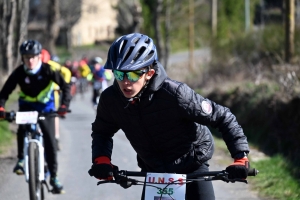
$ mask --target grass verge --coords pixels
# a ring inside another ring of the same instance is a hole
[[[4,151],[6,147],[7,148],[11,143],[13,137],[10,131],[9,130],[9,126],[8,122],[4,121],[2,122],[1,120],[0,125],[0,153],[1,155]]]
[[[256,177],[247,177],[251,183],[253,189],[258,192],[260,196],[267,199],[286,200],[300,200],[300,181],[292,175],[293,165],[287,161],[284,157],[280,155],[276,155],[272,157],[266,157],[255,162],[255,156],[250,153],[249,157],[251,168],[255,168],[260,171]],[[222,151],[230,156],[226,146],[223,140],[218,137],[214,137],[216,148],[221,151]],[[226,159],[222,164],[229,164]]]
[[[13,134],[12,134],[10,129],[9,128],[9,123],[6,121],[0,121],[0,154],[2,154],[4,153],[6,148],[7,148],[12,144]],[[16,103],[16,102],[18,98],[18,90],[15,90],[10,96],[10,97],[6,104],[6,109],[8,112],[12,104]]]
[[[255,162],[251,162],[253,166],[259,170],[259,174],[251,180],[254,184],[254,189],[258,191],[262,196],[269,197],[274,199],[283,200],[300,200],[300,181],[291,175],[291,171],[292,167],[290,163],[286,159],[280,155],[276,155],[267,159]]]

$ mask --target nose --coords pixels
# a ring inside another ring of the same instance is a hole
[[[128,79],[126,74],[125,73],[123,80],[124,83],[126,84],[130,84],[131,83]]]

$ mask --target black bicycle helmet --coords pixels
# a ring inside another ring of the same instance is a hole
[[[104,67],[106,69],[116,70],[131,71],[146,67],[154,63],[157,59],[157,51],[152,39],[146,35],[138,33],[133,33],[126,35],[122,36],[115,41],[111,46],[108,52],[107,60]]]
[[[21,55],[31,54],[32,55],[36,55],[40,54],[42,50],[42,46],[38,41],[34,40],[27,40],[23,42],[20,47],[20,51]]]
[[[104,60],[100,57],[95,57],[91,60],[91,64],[94,64],[92,65],[99,63],[100,65],[103,61]]]

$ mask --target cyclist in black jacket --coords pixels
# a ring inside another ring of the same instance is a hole
[[[169,79],[162,65],[158,61],[156,48],[151,38],[138,32],[120,37],[114,42],[109,49],[107,61],[104,67],[112,70],[115,77],[114,84],[103,91],[98,105],[96,118],[92,126],[92,166],[88,174],[99,179],[112,179],[113,166],[111,160],[113,145],[113,136],[121,128],[136,152],[138,164],[142,171],[165,173],[189,173],[197,171],[209,171],[208,160],[212,157],[214,149],[214,143],[212,135],[207,126],[211,126],[219,129],[234,161],[226,170],[230,173],[229,178],[246,178],[250,164],[247,158],[249,151],[247,139],[236,119],[229,109],[201,96],[185,84]],[[215,199],[211,182],[200,181],[187,184],[186,200],[198,200],[203,199],[208,200]]]
[[[16,68],[8,78],[0,92],[0,119],[4,117],[5,111],[4,107],[7,100],[14,89],[15,89],[18,84],[20,88],[18,104],[19,102],[19,111],[35,111],[47,113],[55,111],[54,92],[53,94],[54,83],[58,84],[62,90],[63,94],[62,104],[58,110],[58,115],[65,115],[70,101],[70,86],[66,83],[58,70],[45,63],[42,63],[41,56],[42,45],[36,40],[26,40],[20,47],[20,52],[22,56],[23,64]],[[63,186],[59,181],[57,175],[57,149],[55,137],[55,126],[53,117],[49,116],[44,120],[39,122],[43,133],[46,157],[46,159],[50,173],[50,183],[53,187],[53,193],[63,193]],[[23,144],[24,125],[20,125],[17,132],[18,154],[18,161],[13,171],[19,175],[24,174],[23,165],[24,165]]]

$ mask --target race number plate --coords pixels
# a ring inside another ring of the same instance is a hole
[[[147,184],[145,192],[145,200],[181,200],[185,199],[186,185],[185,183],[186,175],[182,174],[176,174],[156,173],[147,173],[146,180]]]
[[[33,124],[37,123],[38,116],[38,112],[36,111],[28,111],[26,112],[17,112],[16,115],[16,124]]]

